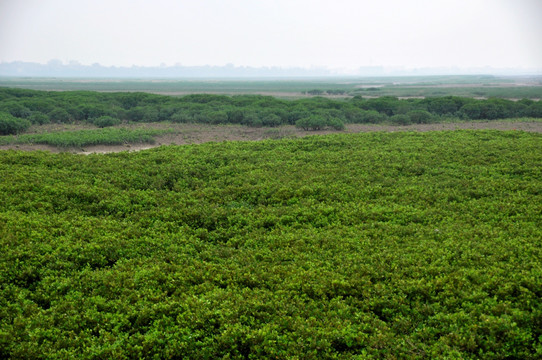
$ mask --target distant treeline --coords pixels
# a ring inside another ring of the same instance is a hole
[[[269,96],[253,95],[238,95],[234,96],[199,94],[177,97],[144,93],[105,93],[85,91],[51,92],[9,88],[0,88],[0,135],[22,133],[32,124],[88,122],[103,128],[123,122],[149,122],[168,121],[181,123],[236,124],[252,126],[278,126],[286,124],[295,125],[309,130],[330,127],[340,129],[347,123],[386,123],[400,124],[440,122],[444,118],[458,118],[469,120],[527,117],[542,118],[542,102],[525,99],[516,101],[494,98],[483,100],[454,96],[399,100],[394,97],[383,97],[368,99],[358,96],[348,99],[333,99],[316,97],[293,100],[285,100]]]

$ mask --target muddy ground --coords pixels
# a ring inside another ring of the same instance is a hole
[[[354,133],[383,131],[387,132],[408,131],[416,131],[420,132],[467,129],[484,129],[524,131],[542,133],[542,122],[504,121],[489,121],[485,122],[471,122],[428,124],[418,124],[403,126],[364,124],[350,124],[342,131],[327,130],[315,131],[305,131],[292,126],[285,126],[274,128],[259,128],[236,125],[173,124],[155,123],[143,125],[148,128],[173,129],[173,133],[157,137],[155,144],[131,144],[107,146],[103,145],[80,148],[61,148],[45,145],[6,145],[0,146],[0,150],[14,149],[30,151],[35,150],[43,150],[53,152],[68,152],[84,154],[143,150],[163,145],[176,145],[195,144],[207,142],[238,141],[255,141],[267,139],[294,138],[312,135],[320,135],[334,133]],[[49,127],[42,127],[34,132],[50,131],[73,130],[85,128],[91,128],[91,126],[81,126],[49,125]],[[141,123],[125,126],[132,128],[142,127]]]

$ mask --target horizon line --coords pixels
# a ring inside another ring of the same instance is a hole
[[[179,63],[172,65],[161,64],[157,66],[141,65],[104,65],[97,63],[86,65],[74,60],[64,62],[58,59],[53,59],[45,63],[20,60],[10,61],[0,61],[0,76],[5,77],[105,77],[163,77],[218,78],[225,77],[229,78],[266,77],[338,77],[375,76],[432,76],[475,75],[542,75],[542,68],[511,67],[475,66],[464,67],[455,65],[447,66],[424,66],[414,67],[399,65],[361,65],[357,67],[335,67],[310,65],[310,67],[273,65],[269,66],[236,65],[231,63],[224,65],[183,65]],[[132,72],[140,70],[144,73],[138,74]]]

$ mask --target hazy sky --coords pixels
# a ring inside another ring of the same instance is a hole
[[[18,60],[45,63],[52,59],[119,66],[188,65],[217,65],[258,66],[356,68],[362,66],[438,67],[442,66],[475,67],[483,66],[525,68],[542,68],[542,0],[239,0],[0,0],[0,61],[6,62]]]

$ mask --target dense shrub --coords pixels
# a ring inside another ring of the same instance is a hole
[[[432,114],[426,111],[422,110],[412,110],[405,114],[409,117],[411,123],[421,124],[430,123],[433,117]]]
[[[306,109],[302,108],[298,109],[296,108],[291,111],[287,112],[287,123],[291,125],[295,125],[296,121],[302,118],[310,116],[310,114]]]
[[[315,116],[310,116],[306,118],[299,119],[296,123],[296,127],[301,128],[304,130],[318,130],[323,129],[326,125],[326,120],[323,116],[319,116],[313,115]]]
[[[148,107],[143,111],[143,116],[140,120],[144,122],[156,122],[160,120],[160,111],[158,108]]]
[[[388,116],[391,116],[398,113],[397,110],[403,103],[395,97],[384,96],[366,101],[361,103],[361,107],[367,110],[374,110],[384,114]]]
[[[55,123],[66,123],[70,121],[70,115],[65,109],[61,108],[56,108],[53,110],[48,114],[51,121]]]
[[[112,116],[102,116],[90,121],[96,126],[101,128],[108,127],[120,124],[121,121],[119,119],[111,117]]]
[[[420,104],[426,108],[426,110],[433,114],[438,115],[455,116],[458,112],[463,106],[476,100],[468,98],[453,96],[447,96],[445,97],[429,97],[425,99],[421,100]]]
[[[162,147],[145,151],[83,156],[66,153],[0,151],[0,359],[540,359],[542,300],[541,251],[542,175],[541,134],[516,131],[451,131],[339,134],[274,141],[213,143]],[[128,135],[134,132],[110,128],[70,134],[74,142],[93,135]]]
[[[189,123],[194,122],[194,119],[188,112],[180,111],[175,113],[168,119],[172,122],[177,123]]]
[[[301,128],[305,130],[321,130],[325,128],[332,128],[336,130],[340,130],[344,129],[344,123],[340,119],[332,117],[327,117],[319,115],[314,115],[309,117],[303,118],[296,121],[296,127]]]
[[[229,123],[235,124],[239,124],[243,122],[244,113],[241,109],[234,107],[230,107],[225,111],[227,112],[228,122]]]
[[[327,120],[327,126],[335,130],[344,130],[345,126],[343,122],[340,118],[336,117],[332,117]]]
[[[79,104],[71,110],[71,114],[75,119],[80,120],[96,119],[102,116],[111,116],[111,110],[106,105],[102,104],[96,105],[98,104]]]
[[[261,122],[263,126],[275,127],[281,125],[282,122],[280,116],[277,115],[272,113],[268,113],[263,115]]]
[[[200,114],[198,118],[200,122],[212,124],[224,124],[228,122],[228,114],[224,111],[217,111],[209,110],[211,111],[206,111]]]
[[[538,102],[534,102],[527,107],[524,111],[524,115],[529,117],[542,118],[542,101],[536,101]]]
[[[25,119],[17,118],[8,113],[4,113],[0,112],[0,135],[8,135],[17,134],[25,131],[31,125],[30,121]]]
[[[126,112],[127,119],[132,121],[139,122],[144,120],[146,109],[147,108],[139,106],[135,106],[130,108],[131,109]]]
[[[359,95],[349,99],[334,99],[322,97],[314,97],[291,100],[284,100],[269,96],[253,95],[242,95],[232,96],[205,94],[197,94],[179,97],[149,94],[103,93],[85,91],[45,92],[28,90],[0,88],[0,112],[6,112],[16,117],[31,119],[32,123],[40,124],[48,121],[42,115],[47,116],[51,122],[60,123],[89,120],[107,116],[123,121],[144,122],[168,121],[219,124],[241,124],[251,126],[268,126],[272,127],[286,124],[295,125],[299,120],[315,116],[338,119],[343,123],[382,123],[395,115],[408,115],[410,123],[425,123],[439,120],[444,117],[460,117],[466,120],[495,119],[530,116],[535,117],[542,117],[541,103],[525,99],[517,102],[494,98],[480,100],[453,96],[403,100],[389,96],[365,99]],[[393,118],[392,123],[406,123],[405,117]]]
[[[241,124],[251,126],[258,127],[262,126],[262,121],[260,116],[256,110],[252,109],[247,109],[243,114],[243,118]]]
[[[50,123],[50,119],[48,115],[43,113],[33,113],[29,118],[30,122],[33,124],[43,125],[44,124]]]
[[[471,103],[465,105],[461,108],[459,113],[462,117],[475,120],[483,117],[482,107],[481,107],[480,103]]]
[[[389,118],[389,120],[392,124],[401,125],[408,125],[412,123],[411,120],[411,119],[408,115],[402,114],[397,114],[399,115],[394,115]]]
[[[366,111],[361,115],[362,123],[374,123],[372,124],[382,123],[388,120],[388,116],[385,114],[377,112],[379,111],[370,110]]]
[[[24,106],[22,102],[18,102],[14,100],[9,100],[5,102],[0,104],[0,112],[8,113],[15,117],[20,118],[27,118],[31,116],[32,112],[30,109],[25,106]]]

